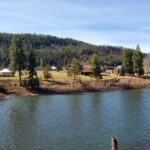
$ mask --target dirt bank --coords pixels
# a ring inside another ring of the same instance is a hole
[[[72,82],[68,81],[62,82],[64,81],[41,81],[40,83],[40,87],[36,88],[33,89],[29,88],[20,87],[18,81],[0,81],[0,97],[11,96],[9,95],[24,96],[32,96],[36,95],[53,94],[65,94],[69,93],[88,92],[105,91],[109,90],[128,89],[135,89],[142,88],[146,88],[150,87],[150,80],[135,78],[129,78],[127,79],[119,79],[107,80],[93,81],[89,81],[78,83],[77,83],[74,85],[72,85]]]

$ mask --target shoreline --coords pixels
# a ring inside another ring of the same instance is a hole
[[[18,81],[5,81],[0,83],[0,98],[10,97],[15,96],[35,96],[42,95],[61,94],[71,94],[75,93],[94,92],[101,92],[113,90],[118,90],[135,89],[146,88],[150,88],[150,80],[148,79],[135,78],[131,77],[132,78],[122,79],[115,79],[105,80],[93,81],[89,81],[79,82],[73,85],[71,81],[58,81],[56,80],[52,81],[48,81],[42,80],[39,87],[33,89],[29,88],[20,87]]]

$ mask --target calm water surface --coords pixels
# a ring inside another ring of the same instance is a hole
[[[114,91],[99,93],[90,93],[67,95],[56,95],[32,97],[24,97],[8,98],[5,100],[0,101],[0,150],[111,150],[111,137],[114,136],[119,140],[119,146],[120,150],[150,150],[150,89],[144,89],[142,90]]]

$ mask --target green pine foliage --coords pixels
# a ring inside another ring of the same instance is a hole
[[[14,74],[15,74],[15,73],[17,69],[19,73],[20,87],[21,85],[21,81],[22,81],[21,77],[22,75],[21,70],[25,68],[26,57],[25,56],[23,49],[22,42],[20,38],[14,36],[12,39],[10,50],[10,67]]]
[[[137,45],[136,49],[133,53],[133,65],[134,73],[138,74],[139,76],[139,77],[144,74],[143,65],[143,55],[140,49],[140,47],[141,46]]]
[[[17,42],[18,44],[18,39],[14,36],[12,39],[11,45],[10,48],[10,65],[9,63],[10,69],[13,71],[14,75],[17,69],[17,55],[18,49],[17,44],[18,46]]]
[[[73,81],[73,85],[76,80],[77,74],[78,76],[81,72],[83,68],[81,63],[75,58],[72,60],[70,71],[70,73],[74,76]]]
[[[12,34],[0,33],[0,57],[1,67],[5,66],[6,67],[11,63],[14,67],[13,62],[10,63],[11,56],[13,53],[11,54],[11,49],[12,37],[15,37],[14,36],[18,38],[22,41],[22,49],[23,49],[26,56],[29,52],[30,47],[35,51],[37,59],[37,65],[42,67],[46,65],[52,65],[59,66],[61,69],[64,65],[71,64],[73,58],[76,58],[84,63],[88,62],[89,58],[90,57],[95,53],[101,56],[101,59],[102,65],[110,66],[119,65],[121,64],[122,51],[123,52],[125,48],[121,47],[111,46],[97,46],[79,41],[71,39],[65,38],[60,38],[52,36],[46,35],[26,34]],[[25,63],[27,63],[27,60],[25,60]],[[9,52],[10,50],[10,54],[9,56]]]
[[[47,35],[25,34],[12,34],[0,33],[0,68],[8,67],[15,73],[19,69],[20,79],[21,81],[21,70],[28,67],[29,73],[29,79],[36,78],[36,73],[35,68],[38,66],[43,67],[47,65],[53,65],[57,66],[60,70],[62,67],[72,63],[76,63],[75,61],[73,62],[71,61],[75,58],[78,62],[85,63],[89,63],[89,57],[93,70],[93,77],[97,78],[101,77],[100,72],[101,74],[100,65],[106,67],[106,68],[110,67],[114,67],[122,64],[123,68],[122,72],[131,75],[135,73],[140,76],[144,73],[143,68],[143,55],[140,50],[140,46],[137,46],[136,50],[113,46],[97,46],[83,42],[71,39],[65,38],[60,38],[52,36]],[[100,63],[98,55],[100,57]],[[100,64],[97,67],[96,64]],[[33,60],[30,59],[33,58]],[[32,53],[31,51],[32,48]]]
[[[92,73],[93,77],[97,79],[101,79],[102,78],[101,73],[101,63],[100,58],[97,54],[93,54],[90,59],[90,63],[92,68]]]
[[[132,51],[128,49],[123,52],[122,61],[122,66],[124,69],[124,71],[126,74],[133,75],[133,61],[132,57],[133,55],[133,51]]]
[[[36,70],[37,63],[36,60],[36,56],[34,50],[30,50],[28,58],[28,65],[29,75],[28,80],[29,78],[28,83],[28,85],[31,87],[39,86],[39,81]]]

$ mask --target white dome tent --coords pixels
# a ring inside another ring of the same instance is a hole
[[[0,71],[0,76],[4,76],[5,78],[5,76],[9,77],[13,76],[13,72],[10,70],[6,68],[4,68],[4,69]]]

